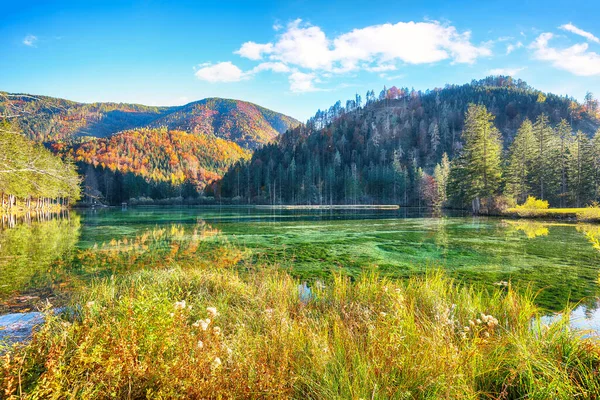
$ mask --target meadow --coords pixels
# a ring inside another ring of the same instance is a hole
[[[218,230],[201,223],[190,236],[181,226],[150,230],[132,239],[108,241],[101,246],[76,250],[70,268],[77,270],[60,288],[70,290],[62,314],[49,311],[56,305],[47,303],[46,321],[27,343],[4,345],[0,350],[0,387],[3,398],[329,398],[373,399],[446,398],[596,398],[600,390],[600,344],[594,334],[569,328],[569,308],[550,322],[537,302],[538,291],[528,285],[505,282],[487,287],[452,278],[447,271],[434,267],[405,279],[387,277],[375,268],[366,268],[355,275],[333,270],[329,276],[308,281],[280,265],[255,257],[250,249],[222,236]],[[521,227],[531,235],[544,237],[543,226]]]

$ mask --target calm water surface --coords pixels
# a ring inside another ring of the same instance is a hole
[[[58,272],[69,274],[69,270],[57,271],[57,264],[68,266],[68,260],[81,250],[103,248],[107,246],[129,246],[151,237],[155,243],[167,245],[172,239],[184,240],[198,234],[199,230],[212,232],[208,240],[224,240],[247,249],[251,258],[290,269],[293,274],[308,280],[317,277],[325,279],[333,271],[339,270],[354,276],[366,268],[376,269],[382,274],[403,278],[435,268],[444,268],[452,275],[464,281],[489,286],[502,286],[509,282],[538,291],[537,302],[549,311],[561,310],[568,302],[582,302],[577,315],[581,327],[600,326],[600,313],[596,312],[600,261],[600,225],[548,223],[534,221],[458,216],[433,217],[414,210],[260,210],[248,207],[218,207],[184,208],[169,208],[102,209],[70,213],[69,218],[59,218],[44,222],[18,223],[13,227],[0,227],[0,301],[6,309],[16,297],[43,296],[45,288]]]

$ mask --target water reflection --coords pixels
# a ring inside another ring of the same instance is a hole
[[[46,290],[45,296],[55,271],[53,267],[53,262],[62,258],[66,258],[73,253],[79,240],[81,223],[78,215],[66,213],[65,214],[38,214],[34,216],[25,216],[18,218],[7,215],[6,222],[0,230],[0,311],[13,308],[21,303],[28,304],[40,296],[39,290]]]
[[[549,224],[547,223],[529,220],[522,220],[512,221],[508,220],[504,222],[509,226],[513,228],[514,230],[524,232],[528,239],[533,239],[537,237],[544,236],[548,236],[549,232]]]

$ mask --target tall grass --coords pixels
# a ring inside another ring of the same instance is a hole
[[[120,279],[108,277],[98,280],[74,297],[72,305],[63,315],[47,314],[47,322],[27,345],[14,346],[0,361],[0,384],[4,398],[312,398],[316,399],[459,398],[597,398],[600,388],[600,344],[570,330],[566,317],[547,327],[540,322],[531,292],[518,293],[510,286],[487,293],[458,283],[438,271],[404,281],[393,281],[368,272],[355,281],[337,274],[325,286],[315,285],[308,300],[298,288],[300,282],[284,272],[271,269],[244,272],[228,268],[195,268],[176,266],[135,272]]]

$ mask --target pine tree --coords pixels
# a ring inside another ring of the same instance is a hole
[[[437,208],[443,208],[447,200],[447,188],[450,170],[450,162],[447,154],[444,152],[441,162],[437,164],[434,170],[434,178],[437,184],[437,195],[433,205]]]
[[[533,159],[532,154],[535,147],[535,139],[533,133],[533,125],[527,118],[523,123],[519,129],[512,144],[510,145],[507,165],[506,168],[506,187],[505,191],[506,195],[515,199],[519,202],[524,202],[527,197],[531,194],[530,176],[533,168]]]
[[[565,119],[562,119],[557,128],[557,133],[560,144],[556,150],[558,163],[557,167],[560,171],[560,190],[559,194],[560,200],[560,206],[564,208],[568,195],[568,179],[569,149],[571,147],[572,137],[571,127],[570,127]]]
[[[573,201],[576,207],[580,207],[591,201],[594,197],[594,174],[595,176],[593,150],[589,137],[578,130],[571,146],[569,167]]]
[[[469,186],[467,192],[468,199],[472,202],[473,210],[478,213],[480,206],[480,199],[489,198],[496,194],[500,188],[502,171],[501,166],[501,156],[502,146],[500,133],[493,124],[494,116],[482,105],[470,104],[466,114],[464,128],[462,134],[464,145],[462,156],[464,163],[466,169],[466,177]]]
[[[555,133],[549,123],[548,117],[544,114],[540,114],[533,126],[533,132],[536,144],[534,151],[533,186],[534,191],[539,199],[546,199],[550,198],[554,189],[556,189],[556,175],[554,171],[555,166],[552,162],[552,152],[556,147],[558,142],[556,139]]]

